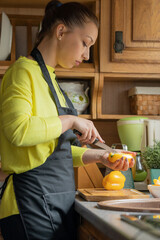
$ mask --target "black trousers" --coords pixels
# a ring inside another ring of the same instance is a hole
[[[0,221],[0,226],[2,235],[4,239],[5,240],[27,240],[24,228],[20,215],[19,214],[17,215],[13,215],[1,220]]]

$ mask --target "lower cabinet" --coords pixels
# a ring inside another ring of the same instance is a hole
[[[3,240],[3,238],[1,234],[1,230],[0,232],[0,240]]]
[[[79,219],[81,219],[77,229],[77,236],[78,234],[77,240],[110,240],[110,238],[109,238],[104,235],[96,228],[90,223],[86,220],[82,218]]]

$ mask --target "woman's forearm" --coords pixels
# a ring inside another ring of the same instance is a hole
[[[61,121],[62,127],[62,133],[63,133],[68,130],[73,128],[74,118],[76,118],[76,116],[68,115],[63,115],[59,116],[59,117]]]
[[[106,152],[105,150],[97,149],[88,149],[83,155],[82,160],[84,164],[97,163],[102,162],[102,158],[103,156]],[[109,153],[108,154],[109,156]]]

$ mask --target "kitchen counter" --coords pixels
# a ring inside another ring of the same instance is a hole
[[[84,219],[85,219],[90,223],[106,237],[106,239],[121,240],[145,240],[158,240],[159,238],[155,236],[149,234],[144,231],[129,224],[119,219],[121,214],[126,214],[126,212],[114,211],[99,209],[97,206],[97,202],[88,202],[84,200],[79,196],[77,194],[75,201],[75,209],[78,214]]]

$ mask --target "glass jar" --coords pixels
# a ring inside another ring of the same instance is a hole
[[[139,152],[137,152],[136,159],[136,169],[134,181],[137,182],[141,182],[145,180],[147,176],[147,171],[141,160],[141,153]]]

